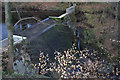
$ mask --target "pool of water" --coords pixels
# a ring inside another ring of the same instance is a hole
[[[5,24],[6,23],[2,23],[1,25],[0,23],[0,33],[2,33],[2,35],[0,35],[0,41],[5,39],[9,36],[7,34],[7,30]],[[23,30],[22,29],[22,24],[18,24],[15,28],[14,30],[15,32]],[[26,26],[28,28],[32,27],[31,26],[31,24],[27,23]],[[43,20],[40,22],[44,22],[50,18],[47,18]],[[14,33],[13,32],[13,34],[14,34]]]
[[[0,24],[0,41],[5,39],[9,36],[7,34],[7,30],[5,24],[6,23],[1,23],[3,24]],[[22,24],[18,24],[20,25],[17,25],[15,29],[14,28],[15,32],[18,28],[21,30],[22,30]],[[26,25],[28,29],[31,25],[32,24],[26,24]]]
[[[0,24],[0,26],[1,28],[0,28],[0,33],[1,34],[0,37],[2,37],[2,38],[0,38],[0,41],[3,40],[9,36],[7,36],[7,31],[4,23]],[[1,33],[2,33],[2,34]]]

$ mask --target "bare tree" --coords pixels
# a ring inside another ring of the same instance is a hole
[[[7,29],[8,37],[8,45],[9,43],[8,50],[8,60],[9,58],[8,63],[8,68],[7,69],[9,70],[6,70],[10,73],[14,72],[13,71],[12,67],[13,61],[13,55],[14,57],[13,53],[14,55],[13,41],[13,30],[11,22],[12,17],[11,12],[11,3],[9,2],[5,2],[5,24]]]

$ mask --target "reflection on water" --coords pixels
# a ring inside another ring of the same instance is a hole
[[[19,24],[15,27],[14,32],[19,32],[31,27],[31,24],[23,24],[25,25],[21,24]]]
[[[7,31],[5,25],[5,23],[1,23],[3,24],[0,24],[0,27],[3,27],[1,28],[0,29],[0,34],[3,34],[1,35],[0,36],[1,37],[2,36],[2,39],[0,39],[0,41],[4,39],[8,37],[7,35]]]
[[[1,35],[0,36],[1,37],[3,38],[0,38],[0,41],[6,39],[8,37],[7,34],[7,30],[5,26],[5,23],[2,23],[1,25],[0,23],[0,27],[3,27],[1,28],[0,29],[0,34],[3,34]],[[16,33],[19,29],[19,31],[23,30],[23,28],[22,24],[20,24],[16,26],[14,30]],[[31,25],[32,24],[27,24],[23,27],[29,28]]]

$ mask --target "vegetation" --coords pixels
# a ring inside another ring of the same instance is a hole
[[[71,14],[63,19],[58,19],[54,17],[50,17],[48,18],[53,19],[56,21],[57,25],[52,28],[41,35],[37,36],[33,41],[29,42],[29,40],[25,40],[25,44],[30,43],[26,46],[28,47],[25,51],[20,49],[21,50],[18,50],[20,54],[18,55],[24,55],[24,57],[27,52],[30,55],[31,61],[25,58],[25,62],[24,65],[29,64],[30,68],[35,70],[35,73],[29,72],[33,75],[28,74],[26,75],[20,74],[16,72],[12,72],[13,55],[11,55],[13,52],[13,41],[12,37],[13,33],[13,28],[11,27],[10,20],[11,20],[10,15],[10,9],[7,9],[8,7],[6,3],[5,6],[6,14],[8,14],[6,17],[6,25],[8,21],[8,25],[7,28],[9,35],[9,42],[11,45],[9,53],[10,60],[4,59],[3,58],[3,63],[5,66],[8,61],[8,70],[3,70],[2,74],[4,78],[8,77],[24,77],[29,78],[27,77],[33,78],[37,77],[48,78],[59,78],[57,79],[66,78],[114,78],[118,78],[119,70],[117,73],[115,65],[119,65],[118,63],[120,59],[118,56],[119,56],[118,51],[120,41],[118,40],[116,35],[118,35],[117,29],[118,29],[116,24],[118,19],[117,16],[117,5],[110,3],[77,3],[76,2],[77,6],[76,12]],[[68,3],[60,2],[62,3],[55,3],[50,6],[45,3],[30,3],[34,6],[31,6],[33,11],[35,9],[49,10],[51,11],[64,10],[68,7]],[[19,4],[17,3],[18,6],[23,4],[25,3],[21,3]],[[24,6],[21,7],[26,7],[31,8],[26,5]],[[76,35],[74,35],[74,34],[76,30]],[[78,47],[80,47],[80,50],[78,50]],[[2,55],[5,57],[7,56]],[[15,5],[14,2],[13,5]],[[44,6],[46,7],[41,7]],[[66,22],[69,21],[71,22]]]

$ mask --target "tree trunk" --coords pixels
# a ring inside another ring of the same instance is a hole
[[[11,16],[12,18],[11,13],[11,7],[10,2],[5,2],[5,23],[8,35],[8,42],[9,46],[8,47],[8,64],[7,71],[10,73],[12,73],[13,69],[12,70],[13,60],[13,51],[14,53],[13,46],[13,30],[11,22]]]

